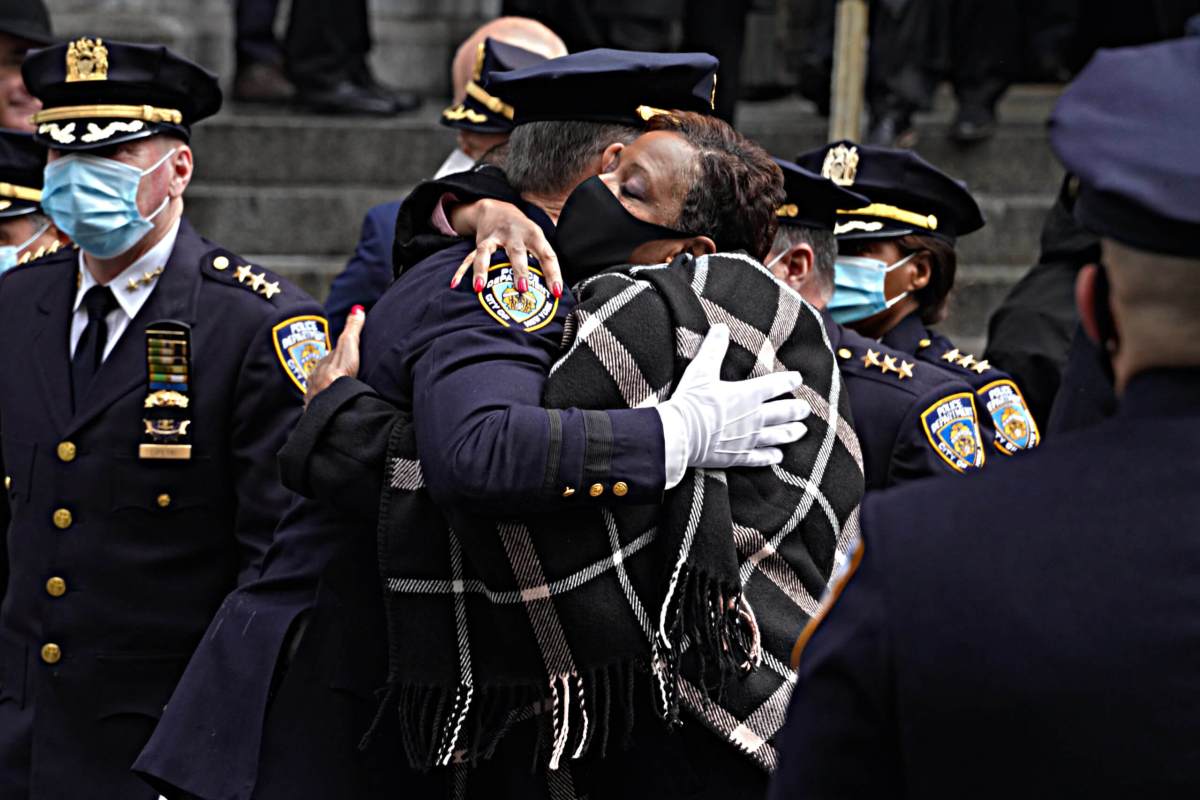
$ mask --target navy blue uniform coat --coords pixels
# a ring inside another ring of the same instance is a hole
[[[221,600],[237,583],[255,577],[290,494],[280,484],[274,456],[302,409],[302,394],[276,353],[272,328],[290,317],[321,314],[316,302],[284,282],[271,300],[234,278],[238,257],[205,240],[183,220],[172,254],[155,289],[102,365],[82,405],[72,414],[68,346],[79,254],[72,248],[4,274],[0,287],[0,433],[11,517],[5,554],[9,572],[0,623],[0,797],[133,799],[158,796],[128,770],[163,710],[192,651]],[[138,460],[147,377],[145,331],[147,323],[168,318],[192,324],[192,459],[184,461]],[[47,643],[58,644],[62,659],[47,664],[41,653]],[[69,510],[71,522],[62,530],[53,521],[56,509]],[[66,581],[61,597],[47,592],[51,576]],[[212,267],[220,256],[229,260],[224,270]]]
[[[972,480],[924,482],[869,496],[863,512],[863,545],[857,569],[800,654],[798,678],[771,798],[1119,798],[1196,797],[1200,790],[1200,531],[1195,512],[1200,496],[1200,369],[1146,372],[1131,381],[1117,416],[1087,430],[1058,437],[1034,453],[990,468]]]

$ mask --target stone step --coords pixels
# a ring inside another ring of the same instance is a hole
[[[193,137],[197,153],[197,182],[261,186],[265,184],[413,184],[432,174],[454,146],[453,132],[435,123],[441,104],[428,100],[422,109],[393,119],[381,120],[264,113],[260,108],[235,106],[196,127]],[[1056,193],[1062,172],[1048,147],[1043,123],[1015,120],[1003,123],[994,138],[966,149],[946,138],[944,115],[924,115],[917,120],[919,139],[916,150],[928,160],[967,184],[973,191],[991,195]],[[809,111],[801,101],[790,100],[743,104],[738,127],[772,153],[788,158],[826,142],[827,122]]]

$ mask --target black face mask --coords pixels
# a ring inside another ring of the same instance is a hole
[[[579,184],[568,197],[559,216],[555,237],[556,248],[567,285],[571,286],[607,268],[628,263],[634,250],[641,245],[656,240],[689,238],[694,235],[638,219],[629,212],[598,177],[592,177]]]

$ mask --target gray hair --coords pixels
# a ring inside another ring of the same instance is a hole
[[[623,124],[575,121],[540,121],[517,125],[511,134],[505,159],[505,171],[513,187],[519,192],[546,195],[566,195],[584,179],[591,163],[612,143],[630,144],[640,134],[639,130]]]
[[[790,225],[780,225],[776,234],[772,248],[772,257],[784,252],[799,244],[808,244],[814,252],[813,275],[811,279],[818,290],[822,299],[827,302],[834,292],[834,267],[838,251],[837,241],[832,231],[804,226]]]

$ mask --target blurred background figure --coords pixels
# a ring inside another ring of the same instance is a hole
[[[528,16],[542,21],[561,33],[572,52],[599,47],[649,51],[707,52],[720,60],[715,110],[722,119],[732,122],[741,84],[741,65],[746,34],[746,19],[749,12],[760,5],[770,10],[774,3],[750,0],[574,0],[503,0],[503,13]]]
[[[292,0],[286,36],[282,46],[275,37],[274,26],[279,0],[238,0],[236,11],[236,41],[237,73],[234,83],[234,99],[245,102],[293,102],[319,113],[339,113],[389,116],[416,108],[421,103],[418,95],[379,84],[367,63],[371,40],[366,0],[335,2],[331,0]]]
[[[30,117],[41,108],[41,103],[28,92],[21,76],[20,67],[25,54],[29,50],[51,43],[53,39],[49,13],[42,0],[0,0],[0,128],[5,128],[32,132],[33,128]]]
[[[67,240],[44,212],[40,204],[44,168],[47,156],[46,148],[33,140],[33,136],[27,133],[0,129],[0,273],[25,262],[56,251]]]

